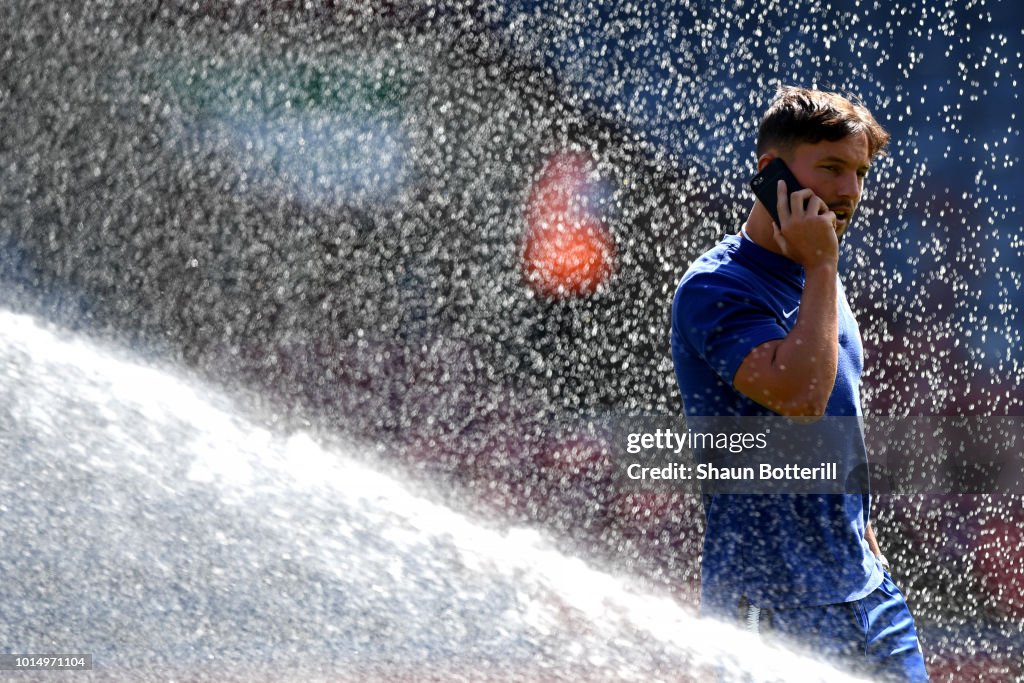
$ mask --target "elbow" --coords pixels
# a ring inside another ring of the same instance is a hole
[[[807,424],[815,422],[821,419],[826,413],[828,401],[826,396],[824,399],[820,398],[807,398],[787,403],[776,410],[781,415],[788,418],[794,422],[802,424]]]
[[[827,384],[820,382],[812,382],[799,388],[788,396],[788,400],[784,401],[785,410],[777,411],[784,416],[802,422],[815,422],[825,416],[834,385],[834,374],[833,381]]]
[[[734,379],[734,386],[742,394],[779,415],[797,420],[811,422],[821,419],[825,414],[834,387],[836,372],[834,364],[830,367],[808,369],[775,361],[773,354],[777,350],[767,344],[755,349],[741,364]]]
[[[782,415],[797,424],[811,424],[817,422],[824,416],[824,409],[820,410],[813,408],[809,408],[803,410],[790,413],[782,413]]]
[[[825,415],[829,397],[819,397],[807,392],[796,392],[790,395],[773,394],[766,391],[762,393],[750,395],[751,399],[779,415],[800,423],[810,423],[819,420]]]

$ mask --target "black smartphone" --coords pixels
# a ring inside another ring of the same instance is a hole
[[[777,208],[778,199],[777,192],[777,183],[780,179],[785,181],[788,193],[791,194],[796,191],[803,189],[781,158],[775,158],[764,167],[750,182],[751,187],[757,197],[767,209],[777,225],[782,226],[778,215]]]

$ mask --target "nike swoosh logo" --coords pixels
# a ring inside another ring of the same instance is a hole
[[[798,312],[799,306],[796,306],[792,311],[786,312],[784,310],[783,314],[786,319],[790,318]]]

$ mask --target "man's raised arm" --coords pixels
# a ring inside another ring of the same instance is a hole
[[[838,358],[838,319],[837,300],[838,239],[835,230],[835,217],[822,200],[806,189],[787,195],[784,181],[780,181],[778,187],[780,227],[773,224],[774,238],[784,255],[802,265],[805,271],[805,283],[796,324],[786,337],[761,344],[750,352],[740,365],[734,378],[734,387],[749,398],[781,415],[793,417],[819,417],[823,415],[835,382]]]

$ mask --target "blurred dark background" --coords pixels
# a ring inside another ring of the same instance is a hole
[[[780,82],[838,89],[861,97],[893,135],[891,153],[872,170],[864,203],[843,250],[843,272],[866,346],[865,412],[874,415],[1021,416],[1021,240],[1015,188],[1021,149],[1018,107],[1023,11],[1014,3],[686,3],[634,5],[546,2],[177,2],[10,3],[0,37],[0,304],[131,348],[149,359],[179,366],[246,395],[251,408],[293,427],[312,425],[380,443],[402,468],[443,485],[452,502],[510,523],[540,524],[578,553],[693,602],[698,582],[700,503],[680,494],[613,491],[609,448],[572,425],[584,417],[680,413],[667,342],[670,296],[689,262],[746,217],[756,122]],[[1008,680],[1019,674],[1024,580],[1024,507],[1019,496],[877,496],[875,525],[920,620],[934,680]]]

